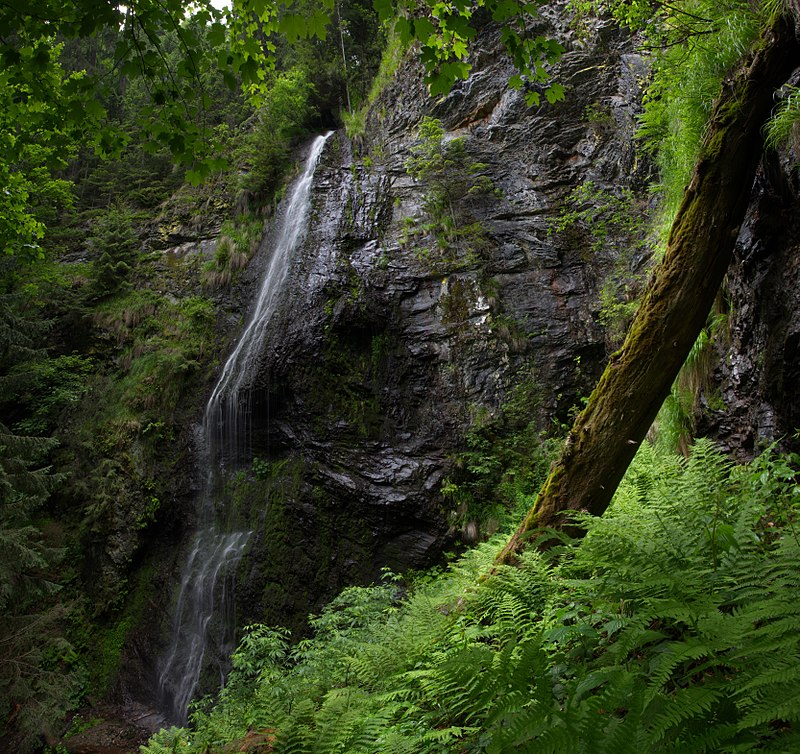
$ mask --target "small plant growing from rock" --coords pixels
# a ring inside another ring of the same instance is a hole
[[[471,213],[469,206],[471,199],[499,193],[491,178],[485,174],[488,165],[473,160],[466,151],[464,136],[447,140],[441,121],[425,116],[420,123],[418,134],[420,140],[411,150],[411,156],[405,164],[407,173],[425,185],[423,206],[429,220],[421,229],[435,238],[438,250],[446,257],[466,257],[470,264],[476,261],[476,253],[486,242],[484,229]]]
[[[244,268],[257,249],[263,235],[263,221],[253,215],[248,215],[233,221],[226,221],[222,226],[213,258],[205,264],[202,276],[203,285],[207,288],[212,289],[229,286],[234,278],[236,272]]]
[[[609,255],[614,261],[614,269],[601,286],[599,320],[604,327],[610,344],[615,347],[620,344],[639,305],[639,297],[649,265],[641,262],[651,254],[647,253],[650,237],[647,219],[642,203],[630,190],[624,189],[616,193],[604,189],[587,180],[568,194],[564,200],[558,216],[551,224],[549,230],[551,234],[564,233],[573,238],[571,242],[579,244],[585,248],[584,258],[588,261],[594,255]]]

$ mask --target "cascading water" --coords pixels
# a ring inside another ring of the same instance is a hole
[[[305,229],[310,208],[310,196],[315,167],[326,141],[332,132],[314,140],[302,176],[296,181],[288,198],[282,227],[260,289],[252,317],[225,365],[208,402],[205,417],[207,428],[212,431],[209,439],[219,451],[232,452],[236,455],[249,452],[250,432],[250,382],[253,377],[253,367],[259,355],[268,324],[274,312],[287,275],[291,254]]]
[[[159,680],[160,705],[167,719],[177,723],[185,723],[188,706],[198,685],[203,668],[212,652],[218,663],[221,685],[224,681],[225,664],[235,644],[232,610],[232,591],[234,574],[250,535],[248,531],[231,531],[225,525],[222,467],[249,457],[251,441],[251,400],[253,369],[261,352],[267,328],[284,286],[293,253],[306,228],[311,204],[311,189],[315,168],[330,133],[313,141],[303,174],[292,186],[286,199],[277,237],[250,320],[229,357],[206,405],[198,441],[198,465],[205,471],[203,489],[197,500],[200,527],[183,570],[179,593],[174,613],[170,646],[162,659]]]

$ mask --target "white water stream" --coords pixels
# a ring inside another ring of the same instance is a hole
[[[220,686],[224,681],[226,661],[235,646],[232,593],[236,568],[250,537],[250,531],[230,531],[225,525],[221,491],[222,465],[247,459],[251,449],[251,381],[268,326],[284,288],[293,253],[306,230],[311,204],[311,190],[315,169],[329,134],[314,139],[303,173],[293,184],[283,204],[284,208],[273,251],[265,272],[251,317],[224,367],[205,408],[198,445],[198,467],[203,471],[204,485],[198,499],[199,529],[183,570],[179,593],[173,616],[171,642],[160,663],[159,682],[160,707],[169,721],[183,724],[209,654],[213,656],[219,666]]]

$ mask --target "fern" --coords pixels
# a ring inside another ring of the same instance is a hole
[[[497,544],[479,547],[432,580],[418,580],[400,604],[393,583],[346,591],[312,622],[317,634],[287,651],[283,634],[258,627],[249,633],[235,657],[236,668],[216,707],[194,716],[193,747],[214,750],[252,728],[276,730],[275,752],[293,753],[408,754],[539,752],[618,754],[797,750],[800,718],[800,607],[798,603],[800,548],[793,525],[800,511],[800,493],[795,482],[799,458],[768,452],[747,467],[735,467],[709,443],[699,441],[686,459],[643,445],[606,516],[582,521],[589,532],[583,541],[565,544],[557,563],[529,551],[518,569],[505,568],[481,583]]]

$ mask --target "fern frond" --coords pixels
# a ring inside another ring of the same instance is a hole
[[[742,718],[739,725],[740,729],[745,729],[765,724],[783,722],[800,723],[800,691],[794,683],[777,689],[773,689],[771,693],[763,696],[749,713]]]
[[[659,692],[667,683],[676,669],[692,661],[708,657],[714,653],[713,648],[706,642],[696,638],[691,638],[681,642],[671,642],[660,648],[655,648],[655,653],[649,664],[649,681],[648,696]]]
[[[707,714],[724,694],[724,689],[701,686],[697,686],[678,690],[675,694],[665,700],[665,705],[655,720],[651,731],[654,741],[660,741],[670,732],[674,733],[685,721],[698,717],[705,719]]]
[[[575,750],[576,742],[572,733],[561,723],[554,719],[549,710],[543,709],[536,705],[529,705],[511,714],[507,715],[502,719],[501,724],[490,728],[487,734],[488,742],[485,749],[488,754],[505,754],[512,751],[529,752],[566,752]]]
[[[440,746],[444,746],[461,741],[465,736],[469,736],[477,733],[480,729],[461,726],[450,726],[445,728],[437,728],[423,734],[419,739],[423,744],[428,743],[434,743]]]

